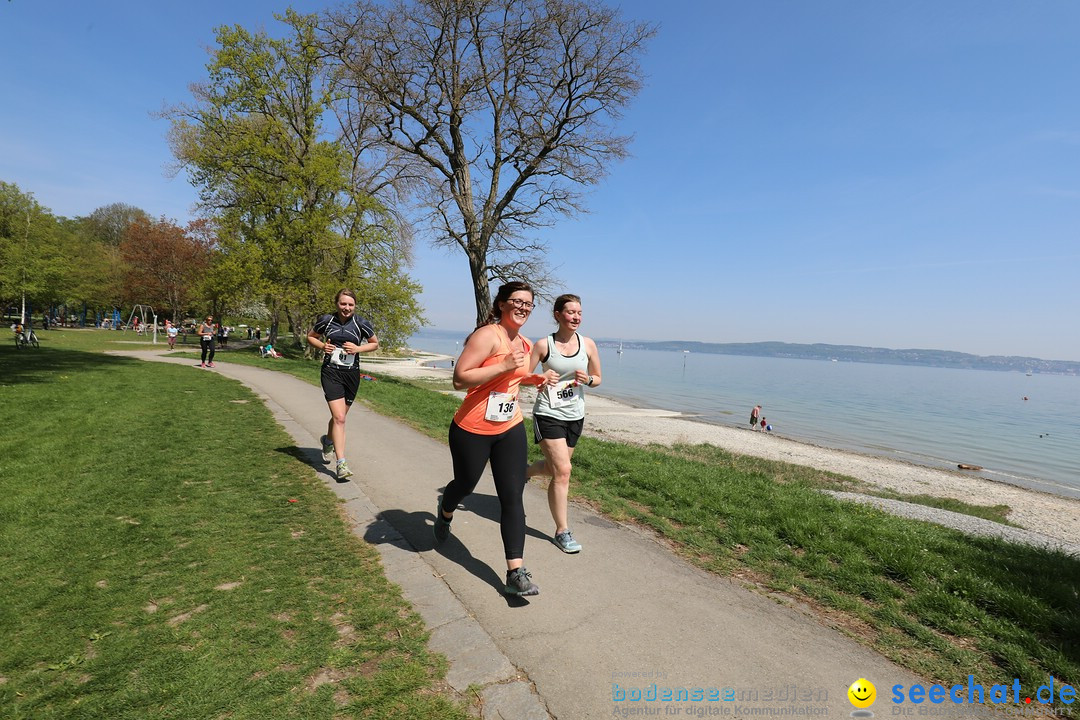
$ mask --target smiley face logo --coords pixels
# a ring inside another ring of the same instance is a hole
[[[863,709],[871,706],[876,701],[876,689],[874,685],[864,678],[860,678],[848,688],[848,697],[851,704],[857,708]]]

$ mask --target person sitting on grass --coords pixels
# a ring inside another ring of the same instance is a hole
[[[273,358],[279,358],[283,357],[282,354],[275,350],[272,344],[268,343],[265,347],[265,356]]]

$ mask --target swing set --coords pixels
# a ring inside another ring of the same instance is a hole
[[[157,315],[152,306],[143,304],[135,304],[131,312],[127,323],[128,327],[132,327],[136,332],[141,334],[147,321],[151,321],[153,343],[156,344],[157,340]],[[134,318],[139,318],[140,322],[138,328],[133,325]]]

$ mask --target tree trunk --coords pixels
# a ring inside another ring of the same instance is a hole
[[[268,342],[274,345],[278,345],[278,336],[280,320],[280,310],[275,309],[273,313],[269,333],[269,337]]]
[[[492,307],[489,283],[486,274],[486,264],[484,256],[469,251],[468,255],[470,271],[472,276],[475,303],[476,307],[476,327],[487,323]]]
[[[174,325],[178,325],[180,317],[180,312],[178,294],[175,290],[168,292],[168,301],[171,311],[171,321]]]
[[[312,358],[314,348],[307,343],[306,338],[307,334],[311,329],[312,324],[310,319],[306,319],[304,314],[300,308],[290,306],[286,310],[286,316],[293,333],[297,348],[304,350],[305,357]]]

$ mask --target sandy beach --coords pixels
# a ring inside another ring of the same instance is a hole
[[[701,422],[671,411],[632,407],[595,393],[588,395],[585,434],[602,439],[635,444],[710,444],[738,454],[782,461],[846,475],[874,486],[905,494],[945,497],[981,505],[1008,505],[1010,521],[1031,532],[1073,547],[1080,546],[1080,501],[989,480],[969,473],[945,471],[889,459],[812,445],[773,434]],[[426,367],[422,363],[449,358],[436,355],[418,354],[413,359],[395,362],[364,361],[365,371],[413,378],[450,379],[451,370]],[[535,390],[523,389],[522,406],[530,409]]]

